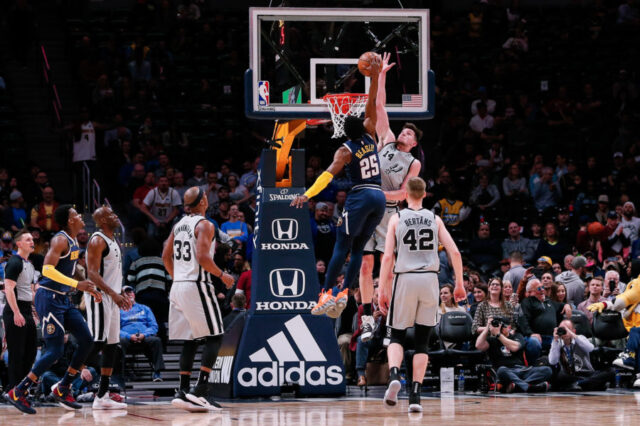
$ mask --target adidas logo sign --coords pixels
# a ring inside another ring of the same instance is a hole
[[[338,385],[343,382],[342,365],[326,365],[327,360],[300,314],[284,323],[288,336],[283,330],[267,339],[267,345],[249,356],[250,362],[265,365],[261,367],[244,367],[238,373],[238,383],[245,387],[279,387],[285,383],[296,383],[302,386],[309,385],[313,386]],[[310,363],[319,363],[320,365],[307,366]],[[292,343],[297,349],[293,348]]]

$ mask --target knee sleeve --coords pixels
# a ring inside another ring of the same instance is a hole
[[[76,335],[78,345],[74,352],[71,360],[69,366],[74,369],[79,370],[85,362],[88,356],[92,349],[93,345],[93,341],[90,334],[88,332],[87,335]]]
[[[107,344],[103,341],[98,341],[100,342],[94,342],[91,350],[88,356],[87,357],[87,362],[91,363],[94,359],[95,360],[97,355],[105,348],[105,344]]]
[[[432,326],[427,326],[415,324],[415,335],[414,339],[415,345],[415,353],[421,353],[426,354],[428,349],[428,343],[431,332],[433,328]]]
[[[192,371],[195,354],[198,346],[197,342],[193,340],[184,342],[180,358],[180,371],[186,371],[190,372]]]
[[[114,367],[117,350],[117,344],[110,344],[104,346],[102,353],[102,361],[101,368],[112,368]]]
[[[400,345],[404,347],[404,345],[406,334],[406,329],[404,330],[399,330],[391,328],[390,344],[391,343],[395,343]]]
[[[203,353],[201,362],[201,366],[209,368],[212,368],[215,362],[219,350],[222,342],[222,334],[217,336],[210,336],[205,339],[205,347]]]

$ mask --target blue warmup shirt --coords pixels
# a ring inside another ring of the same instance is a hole
[[[80,249],[75,239],[71,238],[66,232],[61,231],[54,235],[54,238],[62,234],[68,241],[69,249],[66,255],[60,257],[56,266],[55,269],[67,277],[73,277],[75,271],[75,267],[78,260],[79,259]],[[56,282],[46,277],[42,277],[40,281],[40,286],[57,292],[66,293],[72,290],[73,288],[69,286]]]
[[[363,134],[361,139],[355,141],[347,140],[343,145],[351,152],[352,156],[351,160],[345,167],[345,171],[351,183],[351,189],[357,186],[364,185],[374,185],[380,187],[381,183],[381,179],[379,161],[376,143],[369,134]]]

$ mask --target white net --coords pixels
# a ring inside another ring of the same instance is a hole
[[[328,105],[334,129],[334,133],[332,138],[338,138],[344,136],[344,124],[347,116],[354,116],[359,117],[364,112],[368,96],[367,94],[357,94],[346,93],[342,94],[328,94],[323,97],[324,102]]]

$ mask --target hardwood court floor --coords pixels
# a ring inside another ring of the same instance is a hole
[[[144,402],[133,402],[126,411],[93,411],[89,405],[76,412],[70,412],[56,406],[37,407],[38,413],[32,416],[23,415],[10,406],[0,404],[0,425],[115,425],[119,426],[147,424],[197,426],[209,425],[214,426],[238,425],[243,426],[363,426],[373,425],[396,426],[431,424],[445,424],[486,425],[490,424],[601,425],[640,425],[640,391],[613,390],[606,392],[584,393],[552,393],[544,395],[477,395],[471,394],[440,398],[424,395],[422,402],[424,413],[407,413],[407,400],[402,398],[397,407],[391,409],[384,407],[379,397],[353,397],[328,399],[300,399],[275,401],[269,400],[257,402],[224,402],[225,409],[218,413],[190,413],[173,408],[168,401]]]

